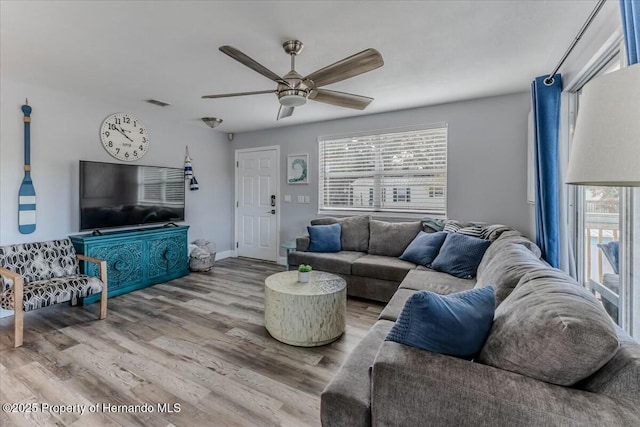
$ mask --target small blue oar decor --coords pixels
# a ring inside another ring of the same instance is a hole
[[[30,152],[30,126],[32,109],[28,104],[28,98],[21,108],[24,115],[24,176],[19,191],[19,200],[18,223],[19,232],[23,234],[29,234],[34,232],[36,228],[36,194],[31,177]]]

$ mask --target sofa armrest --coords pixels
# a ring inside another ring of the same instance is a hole
[[[640,408],[630,400],[612,398],[608,396],[542,382],[525,376],[478,363],[408,347],[394,342],[385,342],[376,356],[372,374],[372,426],[425,425],[436,426],[469,425],[485,426],[506,425],[535,426],[546,425],[586,426],[609,425],[640,425]]]
[[[0,275],[11,279],[13,283],[13,298],[14,320],[14,347],[20,347],[23,343],[23,306],[24,284],[24,280],[23,276],[19,274],[2,267],[0,267]],[[3,293],[6,290],[2,289]]]
[[[102,287],[100,303],[100,313],[99,315],[100,319],[105,319],[107,315],[108,284],[107,269],[107,265],[105,260],[98,259],[81,254],[76,254],[77,260],[93,263],[97,265],[99,269],[99,276],[102,283]]]
[[[299,236],[301,237],[296,237],[296,251],[308,251],[310,243],[310,237],[308,236]]]

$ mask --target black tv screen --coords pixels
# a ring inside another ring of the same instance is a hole
[[[177,168],[108,163],[81,160],[79,169],[80,201],[80,230],[89,230],[181,221],[185,219],[185,185],[183,169]]]

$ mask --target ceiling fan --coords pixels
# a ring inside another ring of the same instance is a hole
[[[295,70],[295,57],[303,50],[303,42],[296,40],[289,40],[282,44],[285,52],[291,56],[291,71],[282,77],[276,74],[234,47],[228,46],[221,46],[219,50],[246,66],[279,84],[276,90],[269,90],[201,96],[205,99],[272,93],[277,95],[280,105],[277,120],[291,116],[295,108],[304,105],[308,99],[342,107],[363,110],[370,104],[373,98],[320,88],[373,70],[380,67],[384,64],[383,58],[377,50],[370,48],[350,56],[314,72],[304,77]]]

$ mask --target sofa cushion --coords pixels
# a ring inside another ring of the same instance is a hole
[[[494,288],[490,287],[474,289],[442,296],[428,291],[419,291],[409,297],[404,306],[394,326],[385,341],[392,341],[429,351],[466,359],[471,359],[480,351],[491,328],[495,309],[495,297]]]
[[[393,327],[393,322],[381,320],[375,324],[358,344],[321,394],[321,421],[323,425],[332,426],[367,427],[371,425],[371,395],[370,370],[380,347],[389,331]]]
[[[439,253],[432,263],[431,267],[435,270],[448,273],[459,278],[470,278],[476,275],[477,268],[481,261],[484,254],[491,242],[479,238],[457,233],[448,233]]]
[[[24,311],[34,310],[56,304],[70,301],[77,298],[83,298],[102,291],[103,284],[98,278],[81,274],[58,278],[54,278],[38,281],[34,281],[24,284],[23,303],[23,307]],[[10,310],[14,310],[13,291],[13,287],[0,295],[0,308]]]
[[[534,269],[545,267],[545,266],[534,253],[529,250],[525,246],[513,243],[502,245],[502,250],[498,256],[493,257],[483,270],[478,272],[477,279],[476,288],[492,285],[496,290],[496,304],[499,305],[513,290],[524,275]]]
[[[402,311],[407,300],[414,294],[419,291],[407,289],[398,289],[385,307],[377,319],[381,320],[385,320],[396,321]]]
[[[441,232],[427,233],[421,230],[419,233],[409,245],[400,257],[400,259],[411,262],[415,264],[426,266],[430,266],[433,261],[438,254],[441,247],[447,235],[445,232]]]
[[[523,276],[516,288],[496,310],[494,324],[486,343],[478,357],[479,362],[551,383],[566,386],[572,385],[597,371],[614,356],[618,348],[618,339],[612,322],[598,301],[590,292],[559,270],[548,268],[535,269]]]
[[[400,257],[407,247],[421,230],[422,226],[420,221],[410,222],[400,222],[394,223],[374,220],[370,220],[370,236],[368,253],[374,255],[379,255],[393,257]]]
[[[355,260],[352,265],[352,274],[358,276],[401,282],[405,277],[409,271],[415,269],[416,265],[410,262],[391,257],[375,255],[365,255]]]
[[[636,341],[620,328],[616,326],[616,331],[620,342],[620,346],[612,359],[600,369],[592,375],[576,384],[576,387],[594,393],[600,393],[614,397],[621,397],[629,399],[632,401],[640,402],[640,343]]]
[[[518,244],[527,248],[539,259],[541,256],[541,252],[537,245],[525,237],[520,232],[513,230],[515,231],[508,231],[501,234],[500,237],[495,240],[486,251],[478,267],[477,272],[479,276],[482,272],[493,259],[501,253],[504,245],[513,244]]]
[[[341,232],[341,228],[340,224],[333,224],[329,225],[324,225],[308,226],[307,228],[310,238],[309,252],[339,252],[341,249],[341,243],[340,238]]]
[[[316,270],[340,274],[350,275],[352,271],[352,263],[359,258],[367,254],[361,252],[345,251],[330,253],[317,253],[311,252],[291,251],[288,256],[289,265],[293,266],[297,266],[301,264],[309,264]]]
[[[446,273],[438,272],[434,270],[418,266],[416,270],[410,271],[400,285],[400,289],[423,290],[428,290],[443,295],[462,291],[473,288],[476,282],[476,279],[463,279],[452,276]]]
[[[363,215],[343,218],[325,217],[315,219],[311,221],[311,225],[325,225],[339,223],[341,226],[341,246],[343,251],[354,251],[367,252],[369,247],[369,226],[370,216]]]
[[[34,281],[44,280],[55,277],[60,277],[79,274],[79,269],[75,251],[70,239],[57,240],[9,245],[0,247],[0,266],[19,274],[23,276],[25,284]],[[13,286],[12,281],[6,278],[2,278],[2,289],[6,290]]]

